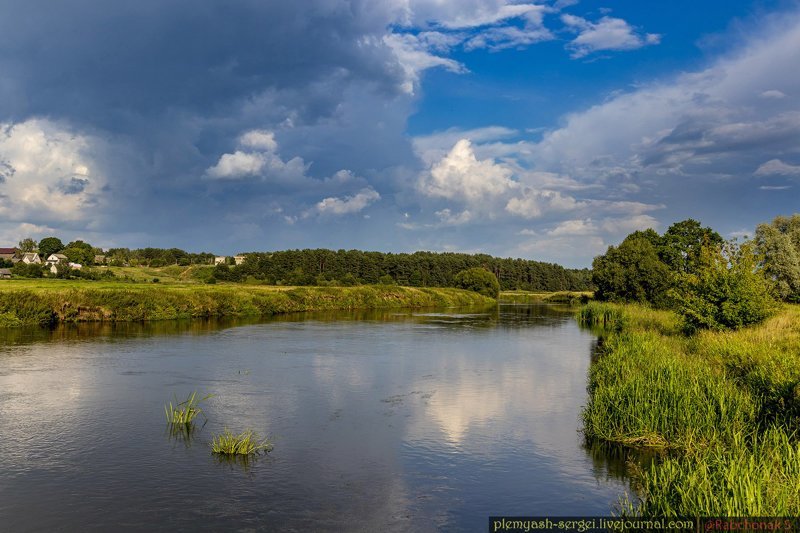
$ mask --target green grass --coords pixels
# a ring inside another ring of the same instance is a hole
[[[538,302],[553,303],[560,303],[574,305],[588,302],[593,296],[592,291],[567,291],[547,292],[525,291],[502,291],[499,298],[500,301],[514,303],[534,303]]]
[[[192,425],[196,417],[204,413],[200,407],[200,403],[214,396],[210,394],[198,399],[196,391],[194,391],[182,402],[178,403],[177,398],[175,400],[175,405],[171,402],[164,407],[167,420],[168,423],[174,426],[187,426]]]
[[[212,443],[212,453],[231,456],[247,456],[271,451],[273,448],[272,444],[266,438],[262,439],[255,433],[251,430],[247,430],[237,435],[232,433],[226,428],[222,434],[214,436]]]
[[[579,320],[588,325],[605,323],[601,354],[589,371],[589,401],[583,412],[584,434],[589,440],[662,450],[662,457],[648,466],[635,468],[633,472],[640,499],[623,505],[624,513],[642,515],[769,516],[800,513],[800,448],[796,432],[800,418],[800,306],[786,306],[781,313],[758,326],[733,332],[704,332],[690,337],[680,334],[680,320],[672,313],[634,305],[595,304],[579,313]]]
[[[41,325],[46,326],[61,322],[92,322],[96,321],[119,322],[220,317],[270,316],[275,314],[306,311],[401,308],[487,306],[496,302],[473,292],[447,288],[417,288],[390,286],[325,287],[280,287],[249,285],[141,284],[118,282],[92,282],[73,280],[11,280],[0,283],[0,326]]]

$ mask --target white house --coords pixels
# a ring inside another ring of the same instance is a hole
[[[37,253],[33,252],[29,252],[22,255],[21,261],[27,264],[40,264],[42,263],[41,259]]]
[[[238,256],[234,256],[235,265],[239,265],[243,264],[246,258],[246,256],[242,255],[236,255]]]
[[[64,262],[68,262],[68,258],[64,255],[59,253],[49,255],[46,260],[47,264],[52,266]]]
[[[216,256],[214,260],[214,265],[224,264],[226,261],[226,257],[224,256]]]

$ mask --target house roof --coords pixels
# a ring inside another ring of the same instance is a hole
[[[0,254],[14,254],[18,251],[17,250],[16,248],[0,248]]]
[[[48,260],[52,258],[55,258],[60,260],[64,259],[68,259],[66,255],[58,253],[55,253],[48,256]]]
[[[34,252],[28,252],[23,254],[23,259],[26,258],[34,257],[34,256],[38,257],[38,254]]]
[[[11,269],[5,268],[0,268],[0,275],[11,275],[12,272]]]

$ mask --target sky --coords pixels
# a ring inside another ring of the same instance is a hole
[[[100,247],[172,247],[223,254],[315,247],[403,252],[421,250],[485,253],[585,267],[632,231],[651,227],[661,232],[677,221],[694,217],[729,238],[752,235],[756,224],[800,211],[800,2],[780,0],[676,0],[669,2],[562,0],[203,0],[140,0],[136,2],[0,0],[0,246],[11,246],[24,237],[82,239]]]

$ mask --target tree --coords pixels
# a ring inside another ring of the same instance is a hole
[[[37,250],[37,244],[35,240],[31,238],[26,238],[18,242],[18,248],[21,252],[25,253],[34,252]]]
[[[691,273],[695,271],[698,264],[701,248],[705,246],[717,246],[723,243],[722,237],[715,231],[708,227],[703,228],[698,220],[689,219],[672,224],[665,233],[657,247],[660,259],[675,273]]]
[[[38,248],[40,256],[46,259],[48,257],[53,254],[58,253],[64,249],[64,245],[60,239],[56,237],[47,237],[42,239],[39,243]]]
[[[689,334],[699,329],[711,329],[715,330],[736,329],[761,322],[775,311],[777,305],[771,295],[769,283],[757,267],[757,259],[752,242],[739,246],[733,243],[726,243],[719,246],[703,246],[697,259],[696,272],[681,274],[674,295],[677,305],[677,311],[682,316],[685,329]]]
[[[69,243],[61,252],[68,258],[70,262],[77,263],[83,265],[91,265],[94,260],[94,249],[90,244],[81,240],[77,240]]]
[[[791,217],[778,217],[770,224],[761,224],[757,227],[755,241],[757,249],[762,258],[762,266],[766,275],[774,284],[777,297],[785,301],[800,302],[800,214],[796,214]]]
[[[652,242],[652,236],[645,232],[637,232],[630,235],[617,247],[610,246],[605,255],[596,257],[593,263],[592,281],[597,288],[595,295],[599,300],[649,303],[663,308],[668,302],[667,293],[671,286],[673,276],[668,267],[659,258],[656,248]]]
[[[474,291],[478,293],[495,299],[499,296],[500,286],[498,279],[493,273],[483,268],[471,268],[458,272],[454,278],[454,283],[457,288]]]

